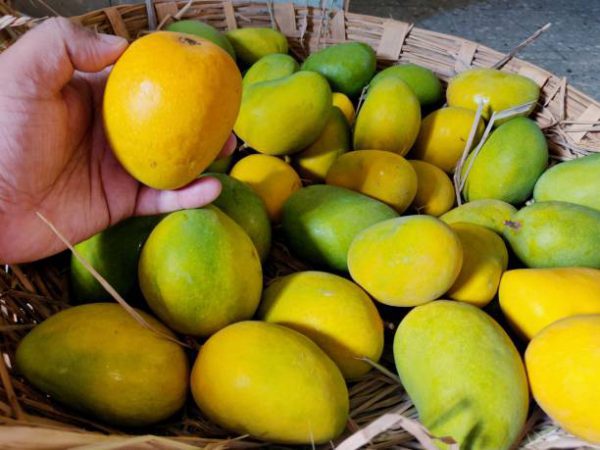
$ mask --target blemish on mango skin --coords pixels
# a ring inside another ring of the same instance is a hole
[[[187,45],[198,45],[198,46],[202,45],[202,43],[196,40],[185,36],[182,36],[178,38],[179,42],[180,42]]]
[[[521,228],[522,224],[519,222],[517,222],[508,220],[504,222],[504,224],[505,226],[514,230],[517,231]]]

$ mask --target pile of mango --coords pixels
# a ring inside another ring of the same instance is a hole
[[[115,154],[131,174],[152,187],[177,188],[200,176],[218,177],[223,190],[213,205],[161,216],[129,219],[75,246],[126,300],[137,303],[144,327],[115,302],[75,256],[71,262],[72,295],[80,304],[48,318],[23,338],[16,355],[17,368],[31,383],[60,402],[102,421],[125,427],[146,427],[168,418],[184,407],[189,389],[201,413],[230,432],[276,443],[298,444],[325,443],[342,435],[349,416],[348,384],[365,377],[385,351],[383,303],[406,315],[399,323],[392,323],[394,366],[424,425],[436,436],[450,436],[464,449],[508,449],[516,442],[528,416],[531,391],[538,405],[561,426],[585,441],[600,442],[600,153],[561,163],[550,160],[546,138],[535,121],[529,119],[541,90],[527,77],[491,69],[470,69],[451,78],[446,91],[431,70],[411,64],[399,64],[377,72],[375,52],[364,43],[348,42],[324,48],[300,63],[288,54],[288,40],[274,29],[245,28],[222,34],[202,22],[183,21],[137,40],[114,66],[105,95],[105,124]],[[293,256],[314,269],[265,280],[262,265],[269,260],[272,238],[284,243]],[[233,127],[246,150],[210,165]],[[200,352],[187,352],[173,340],[178,336],[198,341]],[[513,340],[527,346],[523,360]],[[519,115],[500,114],[524,104]],[[245,74],[241,78],[234,57]]]

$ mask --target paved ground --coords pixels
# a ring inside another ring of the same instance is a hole
[[[572,84],[600,101],[600,0],[367,0],[352,0],[350,10],[357,12],[388,17],[414,23],[418,26],[449,34],[455,34],[505,52],[521,41],[547,22],[552,22],[552,28],[533,44],[522,52],[520,56],[561,76],[567,76]],[[48,5],[65,15],[79,14],[91,9],[127,2],[122,0],[45,0]],[[14,0],[14,4],[22,10],[35,14],[46,14],[36,0]]]

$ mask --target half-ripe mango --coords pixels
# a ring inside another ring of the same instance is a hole
[[[183,407],[186,399],[189,372],[187,358],[182,348],[177,344],[141,325],[117,303],[95,303],[69,308],[50,317],[36,327],[20,342],[16,354],[17,369],[35,386],[56,400],[93,417],[114,425],[137,427],[150,425],[165,419]],[[174,338],[173,333],[153,317],[141,311],[137,311],[151,327],[164,335]]]
[[[417,97],[422,107],[429,108],[442,102],[443,98],[443,89],[440,81],[432,71],[424,67],[413,64],[399,64],[387,68],[378,73],[371,81],[369,86],[373,87],[383,79],[390,77],[395,77],[405,82],[413,91]]]
[[[248,65],[251,65],[263,57],[272,54],[278,53],[287,54],[288,50],[288,44],[286,36],[280,32],[271,28],[260,28],[251,27],[247,28],[241,28],[229,31],[224,34],[233,47],[238,58]]]
[[[271,226],[266,208],[262,199],[256,194],[252,188],[245,183],[225,174],[212,173],[208,175],[215,177],[221,182],[222,190],[218,198],[212,202],[216,206],[230,217],[246,232],[253,242],[262,261],[266,259],[271,247]]]
[[[140,287],[149,306],[155,314],[171,328],[181,333],[197,336],[208,336],[230,323],[251,318],[258,307],[262,290],[262,269],[256,248],[244,230],[232,219],[214,206],[200,209],[179,211],[169,215],[154,229],[143,248],[139,264]]]
[[[408,216],[387,220],[376,224],[359,233],[353,241],[348,253],[348,266],[351,277],[377,300],[391,306],[413,306],[422,304],[440,297],[454,284],[460,272],[463,259],[463,251],[459,238],[447,225],[435,218],[428,216]]]
[[[513,328],[528,340],[532,338],[545,327],[561,319],[582,314],[600,314],[600,270],[587,268],[568,267],[564,268],[518,269],[505,272],[501,279],[499,293],[500,307]]]
[[[540,88],[534,81],[524,76],[489,68],[473,68],[458,74],[449,81],[446,94],[448,105],[466,108],[476,111],[478,107],[478,101],[483,101],[483,116],[487,121],[494,112],[498,112],[531,102],[533,102],[532,107],[523,115],[528,116],[533,110],[540,94]]]
[[[397,216],[396,211],[383,203],[369,197],[347,189],[329,185],[313,185],[299,190],[292,195],[284,205],[282,225],[287,244],[296,255],[310,263],[337,271],[346,272],[348,268],[347,264],[348,250],[353,240],[358,233],[374,224]]]
[[[505,223],[504,236],[518,257],[529,267],[543,268],[548,267],[586,267],[600,269],[600,211],[567,202],[540,202],[525,207],[516,213],[511,219]]]
[[[333,361],[310,339],[292,329],[271,323],[247,321],[230,325],[209,338],[201,348],[192,371],[191,384],[193,397],[203,413],[216,423],[237,434],[247,434],[267,442],[290,444],[321,444],[336,438],[345,429],[349,408],[348,393],[343,376]]]
[[[449,298],[482,307],[486,306],[496,295],[502,274],[506,270],[508,262],[508,252],[502,238],[492,231],[481,226],[467,223],[455,223],[450,226],[460,240],[463,250],[463,264],[458,278],[447,293]]]
[[[449,224],[460,222],[470,223],[482,226],[492,230],[497,233],[502,234],[505,224],[517,211],[515,207],[508,203],[499,200],[489,199],[468,202],[451,210],[439,217],[443,221]]]
[[[271,221],[276,222],[280,220],[283,206],[287,200],[291,195],[302,187],[302,183],[298,175],[291,166],[282,160],[274,156],[254,154],[241,159],[235,164],[230,173],[231,177],[243,182],[250,186],[254,191],[263,201]]]
[[[354,123],[356,111],[352,102],[345,94],[338,92],[332,92],[332,100],[333,106],[337,107],[341,110],[349,125],[352,126]]]
[[[394,339],[394,354],[397,370],[403,386],[416,407],[421,421],[433,435],[452,437],[461,449],[484,450],[508,450],[514,444],[526,422],[529,400],[527,380],[521,357],[507,334],[491,317],[475,306],[460,302],[438,301],[413,308],[400,324]]]
[[[234,61],[226,51],[211,42],[191,35],[171,32],[154,32],[134,41],[115,64],[108,78],[104,95],[103,118],[107,137],[117,159],[130,174],[144,184],[159,189],[176,189],[192,181],[216,158],[229,137],[239,110],[242,90],[241,75]]]
[[[425,161],[413,160],[408,160],[417,175],[417,191],[413,200],[413,206],[418,212],[438,217],[451,209],[454,204],[455,196],[454,186],[447,174],[436,166]]]
[[[257,316],[266,322],[275,323],[289,327],[307,336],[321,347],[338,366],[346,379],[356,379],[367,373],[373,367],[360,359],[365,357],[377,362],[382,354],[384,342],[383,323],[373,302],[361,288],[345,278],[325,272],[309,271],[294,273],[275,280],[264,292],[263,299]]]
[[[600,210],[600,152],[572,160],[560,163],[552,167],[542,174],[536,183],[533,196],[536,201],[565,201]]]
[[[375,87],[370,89],[357,117],[354,132],[354,150],[371,149],[376,149],[394,152],[404,156],[409,150],[417,138],[421,120],[420,104],[416,96],[407,84],[393,76],[380,81]]]
[[[423,119],[419,134],[410,155],[413,158],[428,162],[449,173],[453,172],[465,149],[475,118],[475,112],[464,108],[456,107],[447,107],[432,112]],[[484,124],[481,119],[477,125],[473,146],[479,142],[484,130]]]
[[[357,150],[343,155],[336,160],[327,173],[326,184],[342,187],[356,191],[381,201],[394,208],[400,214],[406,210],[413,200],[417,191],[417,176],[411,165],[401,156],[394,153],[378,150]]]
[[[303,150],[317,139],[325,127],[332,108],[331,91],[327,82],[323,77],[314,72],[301,71],[284,78],[248,85],[244,90],[239,114],[233,130],[245,143],[259,152],[271,155],[287,155]]]
[[[564,429],[578,437],[594,444],[600,444],[600,390],[598,386],[598,375],[600,371],[600,314],[574,316],[563,319],[545,328],[531,340],[525,354],[525,359],[532,392],[536,401],[545,412]]]
[[[253,64],[244,75],[242,82],[244,88],[252,84],[265,81],[269,81],[289,76],[299,70],[299,63],[290,55],[278,53],[274,53],[263,57]]]
[[[544,171],[548,162],[548,146],[544,135],[537,124],[532,120],[522,117],[518,117],[510,120],[497,128],[490,136],[477,155],[472,152],[463,167],[463,177],[467,176],[464,189],[465,198],[469,201],[483,199],[497,199],[516,205],[520,204],[529,199],[538,178]]]
[[[301,152],[293,156],[293,162],[300,175],[308,179],[316,181],[323,181],[329,169],[339,156],[342,155],[351,149],[351,131],[347,121],[340,109],[333,107],[326,125],[320,136],[307,148]]]
[[[310,54],[302,66],[302,70],[318,72],[328,80],[333,90],[343,93],[352,98],[356,97],[361,94],[362,89],[367,85],[375,73],[376,67],[376,56],[374,50],[367,44],[360,42],[345,42],[331,46]]]
[[[211,25],[198,20],[178,20],[180,21],[173,22],[165,27],[165,30],[175,32],[191,34],[208,40],[219,46],[229,53],[231,57],[235,60],[236,58],[235,50],[227,38],[217,29]]]

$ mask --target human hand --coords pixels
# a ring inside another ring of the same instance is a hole
[[[114,63],[127,46],[127,40],[114,36],[93,33],[62,18],[48,20],[29,32],[0,56],[0,225],[0,263],[15,263],[31,261],[63,251],[64,247],[35,213],[40,212],[61,231],[70,242],[76,243],[132,215],[146,215],[164,213],[179,209],[199,207],[212,201],[219,195],[221,187],[217,179],[208,177],[200,179],[182,189],[174,191],[158,191],[142,185],[125,172],[112,153],[104,134],[101,111],[103,92],[110,65]],[[232,134],[221,154],[230,154],[235,148],[235,138]]]

